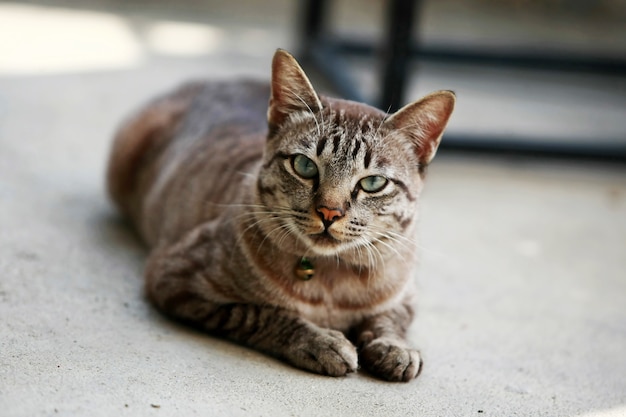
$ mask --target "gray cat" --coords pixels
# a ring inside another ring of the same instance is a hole
[[[131,220],[151,250],[145,273],[146,289],[151,300],[162,312],[218,335],[276,356],[302,369],[333,376],[343,376],[361,367],[373,375],[389,381],[410,381],[419,374],[422,362],[418,351],[410,347],[404,336],[412,318],[416,218],[425,170],[435,153],[456,101],[453,92],[437,91],[389,115],[367,105],[318,95],[293,56],[279,49],[273,57],[271,85],[251,81],[191,83],[150,103],[122,127],[114,141],[108,169],[108,189],[114,201]]]

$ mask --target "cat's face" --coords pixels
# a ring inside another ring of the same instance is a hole
[[[372,266],[390,254],[412,251],[410,234],[417,216],[417,207],[424,169],[433,158],[445,127],[454,106],[454,94],[446,91],[434,93],[389,115],[364,104],[319,97],[293,57],[280,49],[275,55],[272,66],[271,96],[268,111],[269,132],[263,164],[257,182],[257,224],[264,229],[265,235],[284,251],[305,251],[301,255],[339,256]]]
[[[407,236],[417,216],[417,202],[422,183],[419,160],[413,149],[413,142],[401,132],[385,123],[385,114],[365,105],[330,99],[324,101],[323,109],[318,113],[307,112],[289,117],[268,141],[264,165],[259,176],[259,199],[275,217],[277,231],[274,235],[278,239],[286,233],[303,243],[310,255],[334,255],[348,252],[366,257],[384,257],[389,251],[397,252],[411,245]]]

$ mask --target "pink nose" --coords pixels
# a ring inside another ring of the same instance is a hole
[[[327,222],[331,222],[336,220],[344,216],[344,213],[342,209],[338,208],[328,208],[323,206],[319,206],[316,210],[319,214],[321,214],[322,219]]]

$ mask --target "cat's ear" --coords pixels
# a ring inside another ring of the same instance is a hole
[[[388,118],[384,123],[396,130],[401,130],[403,134],[408,135],[413,141],[415,145],[415,150],[421,165],[426,166],[434,157],[442,137],[444,131],[455,105],[455,94],[451,91],[438,91],[428,95],[417,101],[407,105],[399,110]]]
[[[318,96],[304,72],[293,56],[284,50],[278,49],[273,57],[272,66],[271,93],[268,111],[268,123],[271,131],[274,130],[284,122],[292,112],[308,111],[314,113],[322,109],[322,105]]]

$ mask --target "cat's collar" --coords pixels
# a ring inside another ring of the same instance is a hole
[[[295,275],[300,279],[304,281],[307,281],[314,277],[315,271],[314,266],[310,259],[304,256],[300,258],[300,259],[296,265],[295,271]]]

